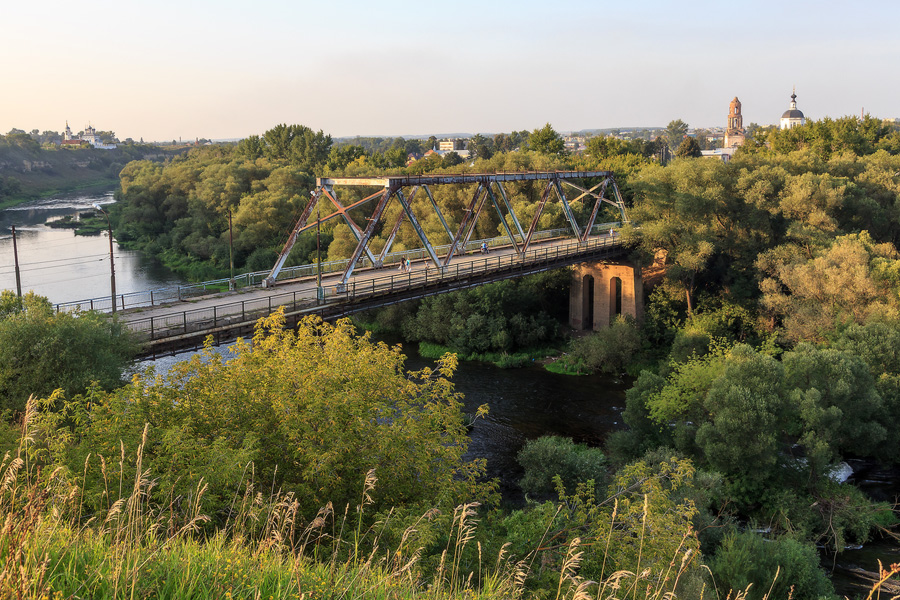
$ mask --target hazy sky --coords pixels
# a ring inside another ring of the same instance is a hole
[[[743,104],[744,123],[776,124],[796,84],[799,108],[810,118],[858,115],[862,109],[877,117],[900,117],[900,0],[815,1],[629,0],[472,1],[222,0],[20,0],[4,4],[0,37],[0,133],[15,128],[62,131],[67,120],[76,133],[89,123],[99,129],[116,131],[117,137],[150,140],[238,138],[260,133],[279,123],[300,123],[336,136],[528,131],[549,122],[559,131],[609,127],[663,126],[677,117],[695,127],[724,126],[730,100],[737,95]]]

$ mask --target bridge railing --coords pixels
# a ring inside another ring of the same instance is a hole
[[[352,280],[345,286],[325,285],[319,295],[316,288],[269,294],[265,297],[231,302],[208,308],[200,308],[129,321],[128,326],[145,339],[160,339],[223,328],[239,323],[248,323],[271,313],[283,305],[288,313],[319,306],[412,290],[445,282],[460,282],[470,276],[488,273],[499,273],[511,269],[517,270],[557,260],[562,257],[582,254],[601,247],[618,246],[618,240],[606,237],[530,250],[520,256],[513,254],[489,256],[469,262],[452,264],[443,269],[437,269],[426,262],[426,268],[408,272],[392,273],[366,280]]]
[[[193,284],[172,286],[116,295],[116,310],[122,310],[156,306],[200,297],[229,290],[229,277]],[[64,311],[89,310],[101,312],[111,312],[112,302],[109,295],[102,297],[55,304],[56,312]],[[383,262],[384,266],[397,265],[404,260],[417,261],[428,257],[427,251],[423,248],[388,253]],[[316,276],[317,270],[316,263],[283,268],[276,281],[283,281]],[[269,274],[268,270],[242,274],[234,277],[234,289],[258,286]],[[491,248],[498,248],[510,245],[508,237],[498,236],[469,242],[461,252],[477,251],[484,242]],[[570,228],[537,231],[531,240],[538,241],[573,236]],[[345,271],[348,259],[321,262],[321,273],[325,275]],[[619,222],[596,224],[592,230],[592,235],[599,235],[619,226]],[[358,268],[368,268],[373,266],[366,256],[358,261]],[[449,251],[449,245],[434,247],[437,254],[442,255]],[[518,244],[523,241],[517,233],[515,237]]]

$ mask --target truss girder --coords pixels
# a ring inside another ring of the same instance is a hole
[[[408,203],[404,196],[402,190],[397,189],[396,194],[410,223],[414,229],[436,267],[440,268],[440,261],[432,245],[411,208],[412,201],[416,191],[418,190],[418,186],[413,190]]]
[[[492,186],[488,186],[487,192],[498,215],[509,240],[517,255],[520,255],[520,249],[503,213],[492,190]],[[500,183],[496,183],[499,187]],[[509,206],[507,202],[507,209]]]
[[[596,200],[589,219],[580,241],[586,241],[589,235],[592,230],[601,205],[604,198],[603,198],[609,179],[604,179],[602,183],[595,186],[589,191],[585,193],[595,196]],[[602,187],[599,196],[591,193],[598,187]],[[586,194],[582,194],[583,197]]]
[[[363,231],[355,221],[350,216],[347,212],[348,208],[343,206],[337,199],[332,187],[326,186],[322,188],[325,194],[337,209],[337,213],[341,215],[350,228],[359,245],[363,238]],[[370,250],[365,244],[364,251],[372,264],[376,265],[376,258]],[[357,202],[355,205],[361,204]],[[371,197],[365,200],[371,199]]]
[[[398,214],[397,218],[389,236],[378,258],[378,261],[375,266],[379,268],[383,266],[383,262],[391,248],[405,216],[405,211],[401,210]],[[409,202],[412,202],[420,186],[415,186],[411,192]]]
[[[342,287],[349,279],[361,255],[366,251],[371,257],[371,252],[369,251],[368,244],[383,213],[393,195],[395,190],[387,188],[382,192],[382,197],[376,206],[367,226],[362,235],[342,277],[340,283]],[[375,263],[374,256],[371,263]]]
[[[453,240],[453,234],[451,230],[441,212],[434,198],[428,185],[422,185],[428,197],[432,207],[439,219],[449,239]]]
[[[553,181],[548,181],[542,194],[542,196],[525,239],[522,246],[522,252],[526,251],[528,248],[538,223],[550,194],[553,185]]]
[[[501,181],[496,181],[496,184],[499,190],[505,206],[506,206],[508,213],[512,220],[521,239],[524,241],[525,237],[525,234],[517,217],[512,207]]]
[[[558,179],[553,179],[552,183],[557,196],[561,203],[565,215],[574,233],[576,238],[581,239],[581,231],[579,227],[573,211],[566,198],[561,185]]]
[[[477,221],[487,201],[489,186],[481,185],[481,196],[474,214],[472,217],[460,249],[460,254],[464,254],[466,248],[477,225]]]
[[[462,217],[456,235],[452,236],[450,248],[441,266],[446,267],[456,252],[459,244],[459,241],[465,234],[471,219],[470,218],[474,211],[481,194],[483,186],[479,183],[473,195],[472,199]]]
[[[305,227],[313,208],[317,204],[322,192],[322,187],[317,187],[311,194],[311,198],[304,209],[281,251],[277,259],[275,264],[267,277],[263,280],[263,287],[269,287],[274,285],[276,277],[283,266],[298,237]]]
[[[346,222],[358,242],[341,280],[341,285],[346,284],[364,253],[377,269],[382,266],[404,220],[408,220],[433,263],[443,270],[457,253],[463,253],[475,230],[478,219],[489,199],[513,248],[520,255],[528,249],[553,189],[560,202],[566,219],[578,240],[585,241],[589,238],[601,204],[605,202],[619,209],[623,222],[627,222],[624,203],[612,173],[608,171],[565,171],[561,172],[529,172],[482,174],[391,176],[368,178],[318,178],[316,187],[263,286],[273,285],[299,235],[321,223],[339,216]],[[475,190],[454,233],[435,201],[431,186],[444,184],[475,184]],[[504,187],[505,182],[547,182],[527,232],[523,228]],[[413,202],[420,187],[424,189],[430,204],[450,242],[447,254],[440,258],[413,210]],[[384,246],[376,257],[368,247],[394,195],[402,208],[392,226]],[[335,186],[378,186],[380,190],[349,205],[343,206],[334,190]],[[590,218],[582,231],[570,204],[586,196],[595,199]],[[377,204],[363,231],[348,212],[376,199]],[[336,211],[311,224],[307,223],[312,210],[324,194],[334,206]],[[565,184],[581,192],[573,201],[567,200],[561,184]],[[603,181],[587,189],[568,180],[599,179]],[[615,197],[614,201],[604,197],[610,186]],[[407,199],[402,189],[406,187],[413,187]],[[495,184],[499,193],[500,199],[492,188]]]

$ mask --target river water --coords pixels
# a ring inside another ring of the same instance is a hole
[[[30,202],[0,212],[0,289],[16,290],[14,253],[11,226],[16,227],[16,240],[22,292],[26,293],[30,290],[47,297],[55,304],[65,302],[110,296],[109,240],[106,233],[93,236],[75,236],[72,229],[54,229],[43,224],[47,221],[91,211],[93,202],[102,205],[113,203],[112,192],[64,195]],[[151,260],[147,260],[137,252],[123,249],[114,244],[113,256],[115,265],[117,294],[121,294],[177,284],[181,281],[173,274]]]
[[[471,431],[470,455],[487,459],[489,477],[499,479],[505,500],[518,504],[523,499],[515,483],[523,476],[515,456],[527,440],[550,434],[564,435],[594,446],[601,445],[607,434],[622,426],[621,417],[628,382],[601,376],[570,377],[549,373],[538,365],[519,369],[503,370],[487,364],[462,362],[453,379],[457,390],[464,395],[465,411],[472,413],[485,402],[491,408],[487,418],[477,421]],[[15,225],[23,293],[32,290],[56,303],[102,297],[109,294],[109,248],[107,235],[82,237],[67,229],[53,229],[44,225],[45,221],[91,210],[92,203],[107,204],[114,202],[111,194],[74,194],[36,201],[0,212],[0,289],[16,290],[10,225]],[[182,283],[175,275],[139,254],[114,246],[117,293],[137,292]],[[838,559],[841,564],[857,564],[871,571],[876,570],[878,558],[887,564],[900,561],[897,544],[878,542],[856,551],[846,552]],[[897,489],[897,472],[892,472],[882,481],[877,477],[859,482],[874,496],[885,495],[888,500]],[[405,347],[408,369],[418,369],[433,362],[419,357],[414,347]],[[163,371],[190,354],[184,354],[141,364]],[[844,578],[834,577],[841,593],[851,595],[859,591],[848,586]]]

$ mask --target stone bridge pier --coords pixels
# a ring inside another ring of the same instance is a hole
[[[597,262],[599,263],[582,263],[573,267],[570,294],[569,320],[572,327],[577,330],[589,329],[596,330],[610,326],[618,314],[629,315],[640,321],[643,316],[643,285],[640,265],[635,265],[623,262],[615,263]]]

